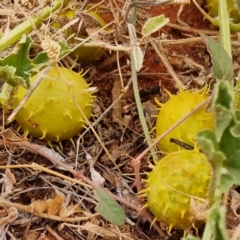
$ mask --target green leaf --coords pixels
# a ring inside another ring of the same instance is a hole
[[[41,69],[46,66],[49,65],[50,61],[50,60],[47,55],[46,52],[40,52],[33,60],[32,58],[32,63],[34,67],[33,69],[32,67],[32,73],[38,73],[40,69]],[[61,48],[60,50],[59,59],[61,59],[61,57],[66,55],[71,52],[71,50],[65,43],[61,42],[59,44]]]
[[[128,26],[128,30],[130,38],[130,43],[133,45],[131,55],[131,62],[135,63],[134,64],[135,70],[138,71],[141,69],[143,62],[143,53],[137,41],[137,37],[135,28],[133,24],[128,23],[127,26]]]
[[[215,87],[213,102],[212,106],[215,111],[216,121],[216,129],[215,133],[210,131],[204,131],[199,133],[197,137],[198,142],[206,154],[214,169],[215,175],[215,191],[214,195],[216,198],[220,197],[222,193],[228,190],[234,184],[240,184],[240,123],[235,115],[235,111],[233,108],[233,92],[230,86],[230,83],[226,81],[218,81]]]
[[[239,138],[240,136],[240,123],[236,123],[235,126],[233,126],[230,130],[230,131],[233,137],[234,136],[235,138]]]
[[[0,51],[4,50],[5,49],[18,41],[22,38],[22,36],[26,35],[32,31],[33,30],[37,29],[41,24],[55,13],[55,12],[60,10],[60,8],[64,8],[70,1],[71,0],[53,0],[50,5],[48,5],[42,9],[42,8],[27,17],[26,20],[19,24],[7,34],[0,38]]]
[[[225,50],[220,44],[210,37],[206,36],[208,35],[201,34],[201,35],[205,42],[207,46],[208,52],[210,53],[212,62],[213,63],[213,67],[212,69],[214,77],[219,80],[231,81],[233,78],[233,66],[232,61],[228,54]]]
[[[237,121],[240,121],[240,110],[236,110],[235,112],[235,116]]]
[[[197,141],[201,146],[202,150],[211,158],[211,156],[218,148],[219,147],[218,144],[215,133],[213,131],[209,130],[204,130],[199,132],[196,137]]]
[[[153,17],[148,19],[144,25],[142,29],[142,35],[144,36],[148,36],[157,31],[167,24],[169,21],[170,20],[163,15],[161,15],[159,16]]]
[[[216,118],[216,126],[217,130],[216,133],[216,137],[218,142],[220,141],[224,132],[228,127],[232,120],[232,116],[231,111],[228,110],[220,105],[216,105],[218,106],[215,106]]]
[[[37,55],[35,59],[29,59],[29,51],[33,42],[30,36],[26,36],[28,37],[23,37],[19,43],[19,51],[15,54],[11,54],[5,58],[0,60],[0,79],[4,81],[10,85],[14,87],[21,85],[26,88],[30,88],[30,77],[34,74],[38,73],[40,69],[50,64],[50,60],[45,52],[42,52]],[[61,47],[60,56],[64,55],[70,51],[69,47],[63,43],[59,43]]]
[[[60,58],[66,55],[71,52],[71,50],[68,45],[65,45],[67,44],[63,42],[59,42],[60,48],[61,46],[60,53]]]
[[[132,51],[134,60],[135,68],[137,72],[142,68],[143,60],[143,53],[140,47],[138,46],[133,46],[133,50]]]
[[[228,180],[227,177],[224,175],[222,178],[221,183],[225,185],[227,184],[230,185],[229,181],[232,179],[232,182],[237,184],[238,186],[240,183],[240,172],[239,168],[229,167],[230,166],[226,167],[228,171]],[[228,182],[225,183],[225,179],[227,179]],[[231,186],[232,188],[233,183]]]
[[[209,213],[208,215],[207,222],[203,236],[202,240],[228,240],[227,233],[226,233],[225,214],[225,208],[223,207],[219,207],[219,203],[215,203],[211,208]]]
[[[233,91],[230,85],[228,84],[224,81],[218,81],[216,85],[215,90],[213,96],[213,105],[220,105],[232,111],[233,109]]]
[[[236,172],[232,172],[230,168],[223,168],[225,167],[221,168],[221,175],[220,182],[218,188],[218,190],[220,194],[221,197],[223,192],[227,192],[233,185],[233,183],[239,182],[239,177],[236,178]],[[239,171],[238,174],[239,176]]]
[[[223,134],[220,142],[219,143],[220,150],[224,152],[228,159],[228,163],[231,158],[231,156],[235,154],[236,150],[237,152],[239,148],[240,150],[240,137],[236,137],[232,134],[231,129],[232,125],[234,128],[234,122],[232,121],[230,125],[229,124],[228,129],[225,130]]]
[[[240,147],[240,125],[237,121],[233,107],[233,92],[231,87],[229,83],[225,81],[220,81],[216,84],[215,88],[213,102],[213,106],[215,110],[216,122],[217,127],[216,134],[216,138],[219,144],[219,147],[224,154],[225,154],[228,159],[227,163],[229,163],[229,159]]]
[[[227,159],[226,164],[227,166],[232,167],[238,169],[240,169],[240,149],[238,149]]]
[[[102,216],[113,224],[119,226],[125,224],[126,220],[126,216],[124,211],[118,203],[111,197],[107,191],[102,188],[99,188],[95,190],[95,192],[99,199],[99,202],[97,206],[96,207],[96,211],[100,213]]]
[[[22,76],[18,76],[16,72],[17,71],[15,67],[6,65],[8,66],[0,66],[0,80],[4,81],[8,84],[14,87],[20,85],[27,87],[23,77]],[[29,74],[25,74],[25,79],[29,79]]]
[[[29,81],[30,75],[29,71],[33,68],[32,67],[29,57],[28,59],[28,54],[30,47],[32,43],[32,39],[29,37],[23,37],[19,43],[19,49],[17,53],[15,54],[11,54],[5,58],[4,59],[0,59],[0,74],[1,80],[5,81],[6,82],[12,86],[16,86],[21,85],[27,89],[30,85]]]

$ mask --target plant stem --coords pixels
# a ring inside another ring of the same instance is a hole
[[[204,18],[208,19],[213,25],[219,27],[219,20],[215,18],[213,18],[203,10],[197,2],[196,0],[192,0],[201,13],[203,14]],[[237,24],[232,22],[229,22],[230,29],[234,32],[239,32],[240,30],[240,23]],[[239,0],[235,0],[237,1]]]
[[[132,52],[130,56],[131,60],[131,66],[132,80],[134,95],[138,112],[140,121],[142,126],[143,130],[148,146],[152,145],[152,141],[150,137],[148,128],[145,117],[143,111],[141,101],[139,94],[138,84],[137,77],[134,60],[133,54]],[[154,159],[156,160],[157,159],[157,155],[153,147],[152,149],[151,147],[150,151],[153,158]]]
[[[228,14],[227,9],[227,5],[226,0],[218,0],[219,17],[220,31],[220,41],[222,46],[228,53],[231,58],[232,58],[231,49],[231,43],[230,32],[229,23],[230,23]],[[234,93],[234,106],[235,110],[240,110],[240,73],[239,71],[236,87]]]
[[[226,50],[230,57],[231,59],[232,57],[231,50],[231,46],[230,27],[230,23],[228,11],[226,0],[218,0],[218,14],[219,18],[220,34],[220,40],[222,47]]]
[[[133,88],[134,96],[138,112],[139,117],[142,127],[145,138],[147,142],[147,144],[149,147],[152,143],[151,137],[150,137],[148,128],[144,114],[143,110],[139,93],[138,82],[137,76],[137,72],[135,62],[136,61],[134,57],[133,51],[131,51],[130,55],[131,67],[131,71]],[[137,42],[135,29],[133,23],[135,23],[136,17],[136,8],[132,8],[133,14],[131,21],[132,23],[128,23],[128,27],[131,44],[132,46],[137,45]],[[157,155],[153,147],[150,150],[152,156],[154,160],[157,160]],[[133,33],[130,31],[134,31]]]
[[[37,27],[43,22],[52,14],[58,10],[62,7],[66,6],[70,1],[71,0],[55,0],[52,7],[47,6],[42,10],[38,12],[37,16],[32,16],[34,17],[29,16],[27,20],[17,26],[6,35],[3,35],[0,40],[0,51],[2,51],[3,50],[20,40],[24,34],[27,34]]]
[[[240,109],[240,72],[239,70],[237,81],[236,87],[234,93],[234,109],[239,111]]]

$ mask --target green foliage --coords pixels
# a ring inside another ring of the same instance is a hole
[[[232,106],[233,106],[232,90],[231,90],[229,82],[223,81],[218,81],[214,89],[213,108],[215,109],[217,130],[215,132],[208,130],[199,133],[197,139],[202,149],[207,156],[213,167],[215,174],[211,190],[214,198],[214,203],[209,212],[207,222],[202,240],[211,240],[209,239],[223,240],[227,240],[225,221],[225,209],[219,206],[220,204],[222,194],[230,189],[234,183],[240,185],[240,133],[240,125],[235,116],[235,111]],[[185,240],[195,239],[189,236]]]
[[[219,203],[215,203],[212,207],[209,213],[206,226],[205,225],[205,229],[202,240],[227,240],[228,238],[226,232],[225,215],[225,211],[224,207],[219,207]]]
[[[44,21],[48,19],[48,17],[52,15],[52,14],[60,9],[65,7],[70,1],[71,0],[55,0],[51,3],[51,7],[47,6],[43,9],[39,11],[36,15],[32,16],[28,16],[26,20],[17,26],[9,32],[6,36],[4,34],[0,39],[0,51],[4,50],[5,49],[20,40],[23,36],[24,35],[29,33],[34,29],[35,29],[41,25]]]
[[[228,12],[231,12],[234,10],[230,5],[226,5],[226,0],[221,0],[221,3],[220,8],[219,7],[219,4],[216,3],[220,0],[206,0],[207,4],[204,6],[209,9],[209,14],[207,13],[195,2],[196,5],[200,11],[204,16],[207,19],[215,26],[222,28],[222,26],[221,19],[225,19],[224,20],[225,25],[229,25],[224,27],[227,28],[229,32],[229,29],[233,32],[239,32],[240,30],[240,23],[237,23],[233,22],[231,18],[229,20],[228,16]],[[238,11],[237,7],[237,5],[239,9],[238,3],[234,3],[234,7],[236,12]],[[216,8],[220,9],[218,14],[216,17],[218,10],[216,12]],[[231,2],[236,2],[239,0],[231,0],[233,1]],[[225,9],[227,11],[224,13]]]
[[[212,71],[215,78],[219,80],[224,80],[231,81],[233,77],[233,68],[232,61],[229,55],[226,51],[220,44],[210,37],[206,36],[208,35],[201,34],[207,46],[207,48],[211,56],[211,58],[213,65]]]
[[[236,109],[234,109],[234,92],[230,83],[233,77],[233,67],[232,62],[226,51],[215,41],[207,36],[203,36],[207,43],[208,49],[212,57],[213,67],[213,75],[218,81],[214,89],[212,106],[215,112],[216,126],[216,132],[206,131],[199,133],[198,140],[209,159],[212,163],[216,172],[215,194],[216,198],[219,198],[223,192],[227,191],[233,184],[240,184],[240,165],[238,160],[240,156],[240,122],[237,120]]]
[[[142,32],[143,36],[148,36],[155,32],[159,30],[169,22],[169,19],[164,16],[165,15],[162,15],[154,17],[148,19],[144,25],[142,29]]]
[[[228,20],[224,22],[224,11],[223,7],[226,1],[218,1],[221,6],[220,16],[221,30],[221,45],[209,37],[202,35],[212,58],[213,68],[213,74],[217,81],[213,94],[212,107],[215,113],[216,125],[216,131],[214,132],[209,130],[198,133],[197,139],[203,151],[207,156],[213,167],[215,173],[210,192],[214,199],[213,204],[209,211],[207,220],[202,240],[227,240],[228,238],[226,232],[226,210],[224,207],[220,207],[222,194],[227,191],[235,184],[240,186],[240,112],[238,107],[239,105],[239,81],[237,84],[237,91],[234,92],[232,85],[233,77],[233,66],[231,58],[231,49],[229,33],[227,29],[224,25],[228,24]],[[187,236],[184,240],[195,240],[195,238],[191,236]]]
[[[225,210],[223,207],[219,207],[219,205],[218,204],[214,204],[211,209],[208,216],[207,223],[205,227],[204,233],[202,239],[203,240],[227,240],[225,220]],[[198,240],[200,239],[191,235],[189,235],[183,240]]]
[[[97,206],[96,207],[96,211],[100,213],[102,216],[113,224],[119,226],[125,224],[126,220],[126,216],[124,211],[120,206],[107,192],[107,191],[102,188],[97,188],[95,191],[96,194],[99,199],[99,202]]]
[[[8,56],[5,58],[0,60],[0,72],[1,80],[3,80],[7,83],[12,86],[16,86],[21,85],[24,87],[28,88],[30,85],[29,80],[30,76],[30,72],[33,67],[30,60],[28,56],[30,47],[32,43],[32,40],[28,37],[24,37],[19,43],[19,49],[17,53],[15,54],[13,53]]]
[[[12,53],[8,56],[3,59],[0,59],[0,75],[1,79],[10,85],[14,87],[21,85],[26,88],[30,88],[30,77],[38,72],[42,68],[50,63],[50,61],[45,52],[39,53],[35,59],[29,59],[29,51],[33,42],[30,36],[24,36],[19,43],[19,49],[17,53]],[[66,53],[69,49],[64,43],[60,43],[61,48],[60,52],[60,56]]]
[[[234,184],[240,184],[240,165],[239,161],[240,157],[240,124],[237,120],[235,115],[235,111],[233,108],[233,99],[232,97],[233,93],[230,87],[228,82],[224,81],[219,81],[215,87],[213,102],[213,106],[215,110],[216,120],[216,132],[206,131],[200,132],[198,136],[198,140],[203,150],[207,155],[209,159],[214,167],[216,173],[216,177],[215,196],[218,198],[222,193],[226,191]]]

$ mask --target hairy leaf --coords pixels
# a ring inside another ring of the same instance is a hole
[[[207,48],[211,56],[211,58],[213,65],[213,69],[212,69],[214,77],[219,80],[224,80],[229,81],[233,79],[233,66],[232,61],[228,54],[225,50],[220,44],[210,37],[206,36],[208,35],[201,34],[207,46]]]
[[[222,193],[226,191],[234,184],[240,184],[240,124],[236,117],[235,112],[233,108],[233,93],[229,82],[225,81],[218,81],[215,87],[213,102],[213,108],[215,109],[216,125],[216,132],[206,131],[199,133],[197,139],[203,150],[212,164],[213,165],[216,177],[215,188],[215,196],[221,196]]]
[[[204,234],[202,239],[205,240],[227,240],[228,238],[226,233],[225,218],[225,211],[224,207],[219,207],[218,203],[217,203],[212,206],[208,215],[207,223],[205,229]]]
[[[42,68],[50,64],[50,61],[45,52],[39,53],[35,59],[29,59],[29,51],[33,42],[30,36],[24,36],[19,43],[19,48],[17,53],[13,53],[4,58],[5,59],[0,59],[0,80],[4,81],[13,87],[21,85],[26,88],[30,88],[30,77],[38,72]],[[59,43],[61,47],[60,56],[64,55],[69,52],[69,48],[63,43]]]
[[[19,43],[19,49],[17,53],[13,53],[3,59],[0,59],[0,78],[12,86],[16,86],[21,85],[24,87],[28,88],[30,85],[29,81],[30,75],[29,71],[30,71],[33,67],[29,58],[28,55],[29,50],[32,43],[32,40],[28,37],[23,37]]]
[[[165,15],[162,15],[154,17],[148,19],[144,25],[142,29],[142,33],[144,36],[148,36],[155,32],[159,30],[169,22],[169,19],[164,16]]]
[[[96,207],[96,211],[100,213],[102,216],[113,224],[119,226],[125,224],[126,220],[126,216],[124,211],[120,206],[107,192],[107,191],[102,188],[97,188],[95,191],[95,192],[99,199],[99,202],[97,206]]]

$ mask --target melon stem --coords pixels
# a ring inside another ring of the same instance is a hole
[[[134,96],[138,112],[139,117],[142,127],[144,135],[146,139],[147,145],[150,146],[152,142],[149,132],[149,131],[144,114],[143,110],[139,93],[138,82],[137,76],[137,72],[133,50],[132,50],[130,54],[131,68],[131,73],[133,88]],[[135,28],[136,18],[137,9],[135,7],[131,9],[133,14],[131,20],[128,19],[127,23],[128,27],[129,37],[130,35],[130,41],[132,46],[137,45],[137,41]],[[151,148],[150,151],[152,156],[154,160],[156,160],[158,156],[153,148]]]
[[[33,30],[41,25],[49,16],[57,11],[61,8],[67,5],[70,1],[71,0],[55,0],[52,5],[52,7],[47,6],[42,10],[39,11],[36,15],[37,16],[28,16],[26,21],[25,21],[18,25],[13,29],[6,35],[3,35],[0,39],[0,51],[4,50],[5,49],[15,43],[23,37],[23,35],[30,33]]]

